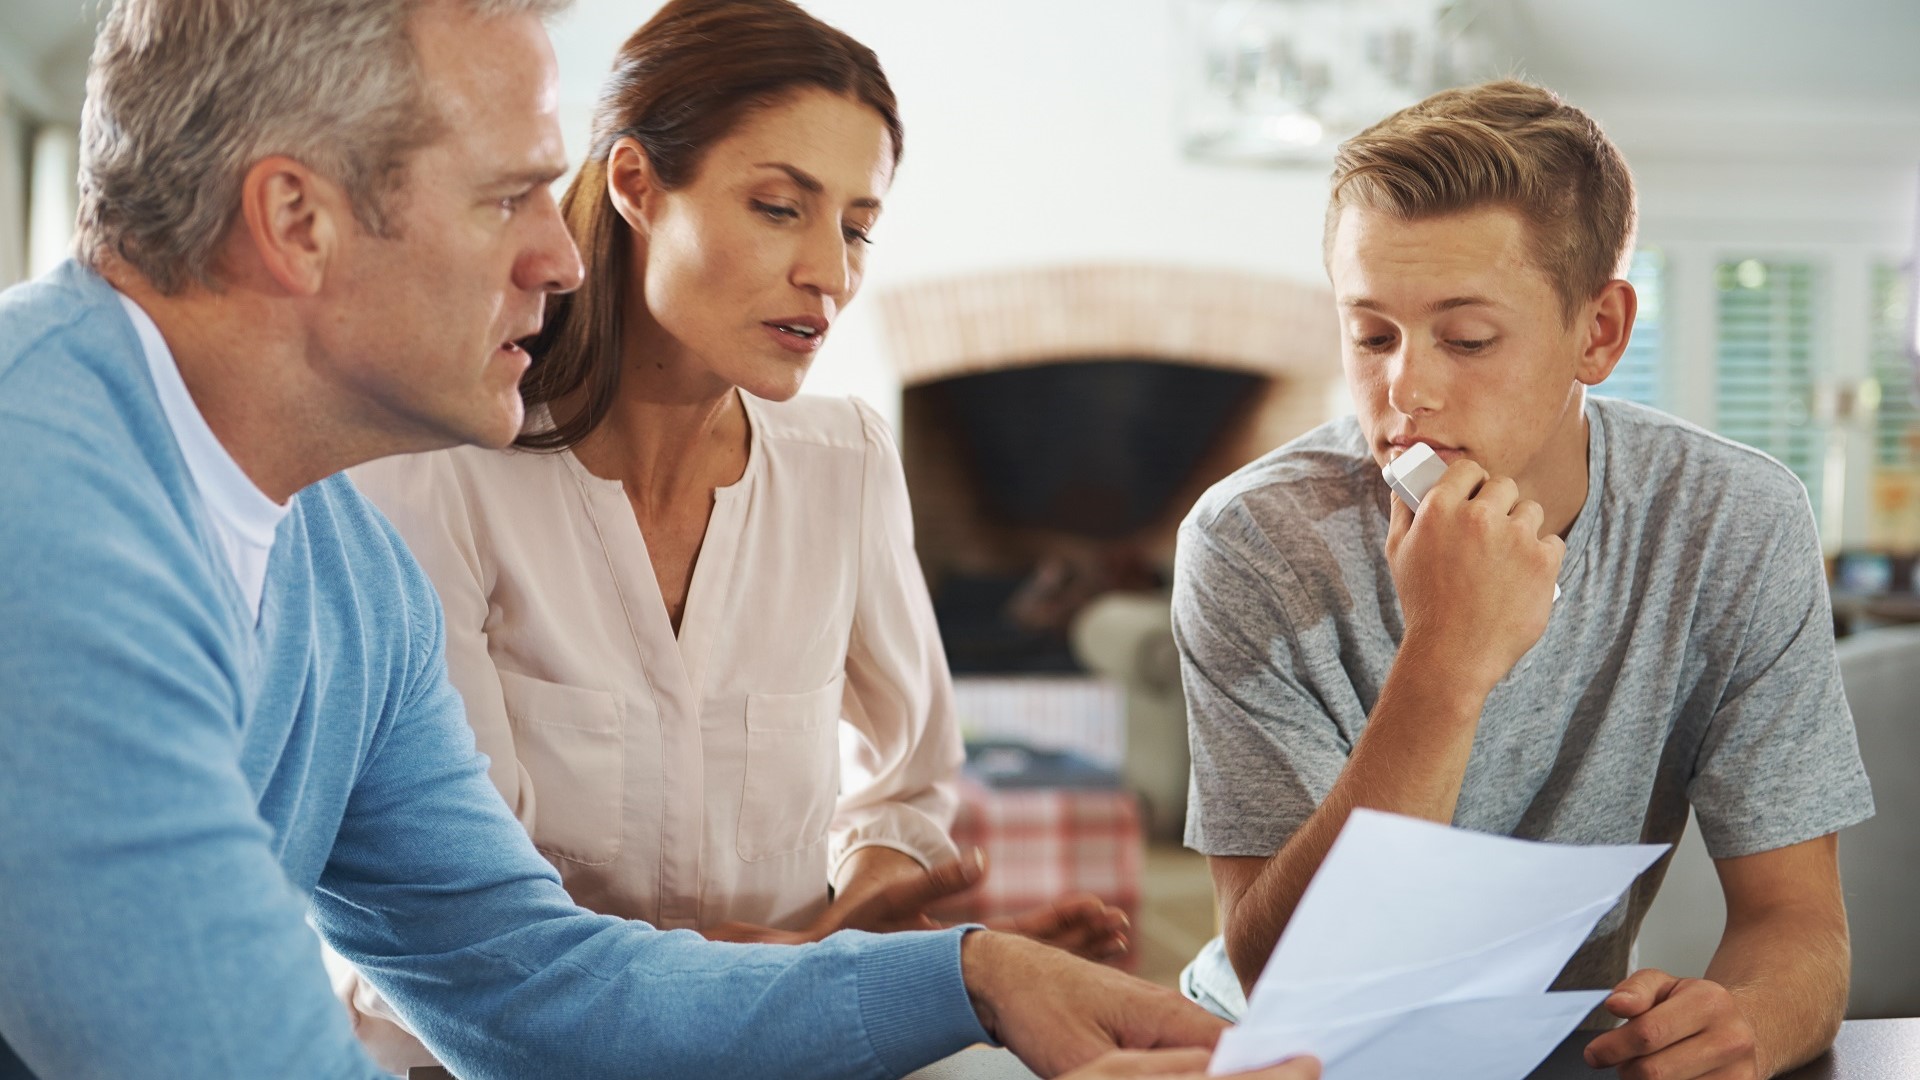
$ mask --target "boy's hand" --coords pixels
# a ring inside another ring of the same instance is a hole
[[[1474,461],[1456,460],[1422,500],[1417,516],[1394,498],[1386,552],[1406,623],[1402,650],[1420,657],[1436,671],[1463,678],[1471,689],[1488,693],[1544,634],[1552,609],[1554,585],[1566,549],[1559,536],[1540,537],[1544,514],[1538,503],[1521,499],[1512,479],[1492,477]]]

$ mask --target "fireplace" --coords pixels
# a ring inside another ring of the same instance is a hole
[[[1177,525],[1208,485],[1328,416],[1339,379],[1337,329],[1326,289],[1245,273],[1165,267],[1100,266],[1014,271],[923,283],[892,291],[880,299],[886,345],[903,381],[901,444],[921,557],[955,673],[1070,672],[1086,670],[1069,643],[1074,622],[1097,598],[1112,592],[1156,594],[1168,588]]]

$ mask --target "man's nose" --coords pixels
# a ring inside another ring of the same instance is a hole
[[[541,218],[533,241],[516,266],[516,284],[526,291],[554,293],[567,293],[579,288],[584,278],[584,267],[578,250],[555,201],[543,198],[541,208]]]

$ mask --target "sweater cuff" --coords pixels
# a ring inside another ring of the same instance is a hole
[[[974,1011],[963,980],[961,962],[961,941],[976,926],[929,932],[897,932],[873,937],[863,942],[856,966],[861,1017],[874,1052],[890,1074],[905,1075],[974,1044],[992,1042]]]

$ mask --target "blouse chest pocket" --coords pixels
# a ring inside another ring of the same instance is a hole
[[[755,861],[799,851],[822,842],[828,830],[838,798],[839,776],[838,724],[843,704],[844,676],[838,676],[824,688],[797,694],[750,694],[746,701],[746,753],[737,849],[742,860]]]
[[[498,672],[517,754],[533,785],[533,841],[542,853],[586,866],[610,863],[619,852],[624,813],[625,754],[622,714],[618,699],[610,692],[553,683],[506,671]]]

